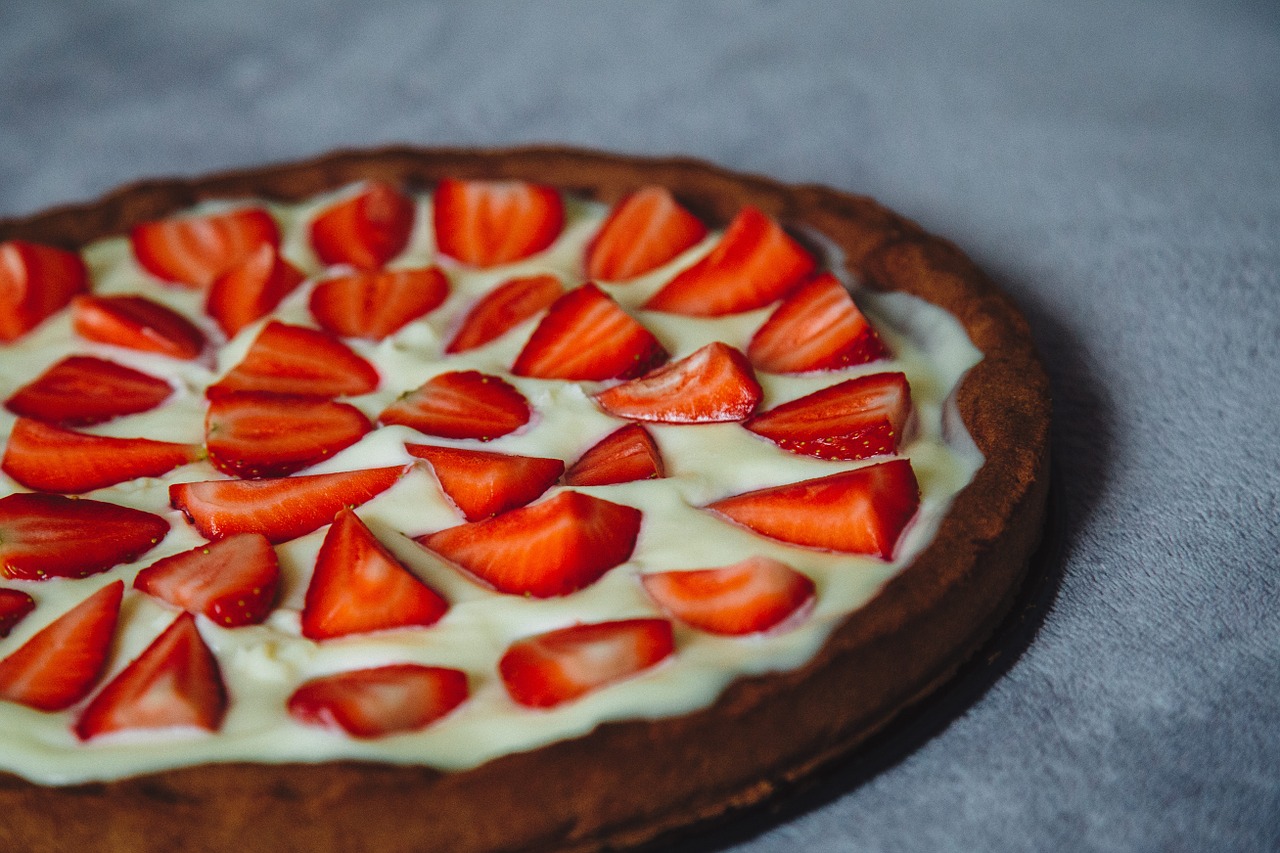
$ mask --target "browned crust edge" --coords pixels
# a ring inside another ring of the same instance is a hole
[[[94,202],[0,222],[0,239],[23,238],[72,248],[208,198],[246,196],[298,199],[356,180],[376,178],[422,187],[449,176],[530,179],[609,202],[643,183],[667,184],[697,214],[723,224],[744,204],[754,204],[793,227],[814,228],[842,248],[850,272],[874,288],[910,292],[956,315],[985,357],[966,377],[958,393],[958,410],[987,462],[958,497],[928,549],[835,633],[816,659],[796,672],[737,681],[707,710],[676,718],[606,724],[584,737],[497,759],[467,772],[444,774],[429,769],[356,763],[204,766],[112,782],[51,789],[0,773],[0,848],[36,853],[189,851],[383,853],[558,851],[581,853],[629,848],[756,804],[852,750],[903,710],[947,681],[993,632],[1014,600],[1043,527],[1048,486],[1049,386],[1025,322],[1013,303],[956,248],[868,199],[816,186],[791,186],[684,158],[649,159],[558,147],[485,150],[393,148],[332,153],[306,162],[130,185]]]

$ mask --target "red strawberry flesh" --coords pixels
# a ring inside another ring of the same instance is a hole
[[[758,414],[743,424],[745,428],[770,440],[788,452],[835,460],[855,460],[896,452],[905,440],[913,411],[909,386],[903,373],[881,373],[850,379]]]
[[[442,254],[477,267],[492,267],[526,258],[550,246],[560,234],[564,223],[564,207],[559,193],[552,187],[518,181],[492,181],[445,179],[439,182],[434,197],[434,224],[437,246]]]
[[[469,521],[477,521],[530,503],[552,486],[564,471],[564,463],[558,459],[523,456],[460,448],[414,444],[405,446],[411,455],[429,462],[443,491]]]
[[[407,426],[425,434],[456,439],[474,439],[488,441],[518,430],[530,420],[532,411],[527,400],[517,389],[499,377],[475,371],[457,371],[439,374],[392,404],[378,417],[381,423]]]
[[[302,634],[310,639],[321,640],[368,632],[410,627],[426,627],[438,621],[448,608],[447,602],[400,563],[375,537],[353,511],[343,510],[335,518],[321,546],[301,616]]]
[[[354,737],[366,739],[422,729],[443,717],[463,702],[468,696],[467,675],[459,670],[415,664],[394,664],[380,667],[338,673],[313,679],[301,685],[289,699],[287,705],[290,715],[305,724],[340,730]]]
[[[317,285],[310,298],[310,312],[323,328],[335,335],[380,341],[438,307],[448,295],[449,285],[443,273],[436,266],[427,268],[359,273],[328,279]]]
[[[0,588],[0,638],[7,637],[14,627],[22,621],[35,607],[35,600],[28,594],[19,590]]]
[[[221,274],[211,283],[206,303],[206,311],[228,337],[234,337],[239,331],[270,313],[305,279],[304,274],[280,255],[274,246],[263,244],[238,263]]]
[[[88,274],[79,254],[54,247],[18,240],[0,242],[0,343],[11,343],[24,335],[65,306],[77,294],[88,289]]]
[[[727,498],[708,505],[707,509],[730,521],[771,539],[805,547],[828,551],[876,556],[886,560],[891,558],[902,532],[915,515],[919,505],[919,488],[909,460],[897,459],[819,478],[767,488]]]
[[[159,477],[178,467],[200,459],[201,453],[199,446],[139,438],[125,438],[101,436],[78,432],[27,418],[19,418],[12,427],[0,467],[17,482],[33,490],[74,494],[86,492],[143,477]]]
[[[43,711],[59,711],[74,705],[89,693],[104,671],[110,652],[123,594],[123,581],[116,580],[96,591],[48,624],[0,662],[0,699],[15,702]]]
[[[101,296],[84,294],[72,299],[74,331],[85,339],[145,352],[151,352],[182,360],[191,360],[201,355],[207,343],[204,333],[186,317],[167,307],[145,297],[134,295]]]
[[[54,364],[33,381],[18,389],[4,404],[14,414],[64,426],[84,426],[103,422],[122,416],[149,411],[167,400],[174,391],[168,382],[122,365],[95,357],[72,355]]]
[[[561,281],[553,275],[536,275],[508,280],[490,291],[474,305],[444,352],[452,354],[474,349],[497,339],[555,302],[564,292]]]
[[[750,365],[740,351],[720,342],[712,342],[683,359],[660,368],[646,375],[607,389],[597,394],[594,399],[604,411],[617,417],[659,423],[686,424],[742,421],[755,410],[763,394]]]
[[[545,598],[566,595],[596,582],[606,571],[630,559],[641,526],[641,510],[568,490],[551,499],[484,520],[453,527],[415,539],[501,593]]]
[[[722,316],[761,308],[783,297],[812,274],[816,266],[814,258],[773,220],[757,209],[747,206],[730,224],[719,242],[708,255],[677,275],[644,304],[646,309],[692,316]]]
[[[674,641],[671,624],[664,619],[641,618],[600,623],[575,625],[518,640],[509,647],[499,661],[499,670],[504,686],[514,701],[527,707],[548,708],[572,701],[601,688],[638,674],[654,666],[673,653]]]
[[[264,535],[257,533],[241,533],[164,558],[141,570],[133,579],[135,588],[189,612],[202,614],[221,626],[230,628],[262,622],[274,606],[280,580],[279,564],[275,550]]]
[[[220,480],[175,484],[168,489],[172,505],[183,512],[205,539],[219,539],[243,532],[259,532],[276,544],[302,536],[330,523],[341,509],[363,504],[395,483],[407,468],[400,466],[343,472],[256,480]]]
[[[408,243],[413,227],[416,212],[413,200],[386,182],[374,182],[356,195],[338,202],[321,213],[313,222],[310,229],[311,243],[318,257],[327,265],[346,264],[362,269],[378,269],[402,252]]]
[[[177,217],[144,223],[132,229],[130,238],[136,259],[143,268],[162,280],[200,289],[206,288],[221,274],[242,263],[263,244],[279,247],[280,235],[278,227],[269,213],[262,208],[245,208],[217,213]]]
[[[160,542],[168,532],[168,522],[158,515],[99,501],[47,494],[17,493],[0,498],[0,575],[20,580],[43,580],[53,577],[83,578],[136,559]]]
[[[380,382],[377,370],[372,365],[327,332],[273,321],[263,328],[241,361],[222,378],[206,390],[210,398],[231,392],[254,391],[321,397],[354,396],[372,392]]]
[[[665,476],[665,467],[659,450],[651,435],[641,425],[632,423],[622,427],[610,434],[586,451],[564,475],[565,484],[573,486],[600,486],[651,479],[658,479]]]
[[[667,353],[652,333],[618,306],[616,302],[593,284],[586,284],[563,295],[552,304],[515,361],[511,371],[517,375],[549,379],[598,381],[639,376],[667,359]]]
[[[219,730],[227,708],[228,699],[217,660],[201,636],[192,615],[184,612],[135,659],[100,691],[85,709],[75,726],[76,735],[83,740],[125,730],[194,727],[210,731]]]
[[[358,442],[372,427],[361,411],[350,405],[329,400],[258,392],[240,392],[215,397],[210,403],[206,415],[206,444],[211,462],[220,470],[233,476],[252,478],[285,476],[317,463]]]
[[[609,281],[625,281],[646,273],[668,262],[703,239],[707,232],[706,226],[678,203],[666,188],[648,185],[625,197],[613,208],[588,248],[586,262],[588,278]]]
[[[754,557],[732,565],[718,568],[650,573],[641,577],[645,590],[667,612],[680,621],[707,632],[728,635],[742,635],[766,631],[778,626],[814,599],[816,585],[810,578],[778,560],[765,557]]]

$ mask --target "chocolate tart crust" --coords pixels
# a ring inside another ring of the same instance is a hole
[[[211,198],[254,196],[293,201],[364,178],[427,188],[443,177],[527,179],[609,203],[642,184],[661,183],[703,219],[722,226],[745,204],[754,204],[799,233],[816,230],[842,250],[848,272],[871,288],[911,293],[957,316],[984,357],[965,377],[956,396],[961,419],[987,461],[956,499],[929,547],[864,607],[849,616],[810,664],[792,672],[738,680],[707,709],[679,717],[603,724],[586,736],[499,758],[462,773],[369,763],[207,765],[108,782],[51,789],[0,773],[0,849],[38,853],[215,853],[358,853],[503,853],[557,851],[584,853],[642,847],[764,801],[852,751],[901,712],[943,685],[995,630],[1015,599],[1044,526],[1049,479],[1050,389],[1025,321],[1012,302],[959,249],[869,199],[817,186],[792,186],[685,158],[650,159],[559,147],[491,150],[392,148],[331,153],[313,160],[199,177],[136,183],[93,202],[0,222],[0,240],[20,238],[73,248]]]

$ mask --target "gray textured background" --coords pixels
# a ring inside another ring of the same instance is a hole
[[[186,3],[0,0],[0,217],[90,198],[138,177],[195,173],[384,142],[487,145],[557,141],[638,153],[695,155],[738,169],[871,194],[959,243],[1018,299],[1028,313],[1054,379],[1063,522],[1061,584],[1037,638],[1007,674],[947,728],[865,784],[841,788],[758,835],[715,842],[736,852],[1098,850],[1266,851],[1280,849],[1280,440],[1280,6],[1272,1],[887,3],[294,2],[268,12],[259,1]]]

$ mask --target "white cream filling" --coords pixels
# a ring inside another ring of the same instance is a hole
[[[791,454],[733,424],[650,427],[667,464],[668,478],[578,490],[643,509],[642,529],[633,557],[581,592],[546,600],[493,594],[407,539],[463,522],[423,464],[357,511],[391,550],[452,603],[436,626],[314,642],[300,636],[299,612],[324,529],[279,546],[283,574],[280,604],[263,625],[224,630],[201,616],[200,631],[218,657],[231,701],[222,731],[129,732],[80,743],[70,729],[81,707],[50,714],[0,700],[0,769],[51,785],[117,778],[191,764],[234,761],[271,762],[360,759],[462,770],[501,755],[588,733],[602,721],[683,714],[707,706],[738,676],[793,669],[811,659],[846,615],[864,604],[927,545],[952,499],[981,465],[982,457],[958,423],[950,398],[965,372],[982,358],[953,316],[916,298],[857,290],[857,299],[896,356],[892,360],[809,376],[760,375],[765,409],[852,376],[889,370],[907,373],[920,427],[903,452],[911,461],[923,491],[920,511],[890,561],[789,547],[725,523],[697,507],[729,495],[869,464],[824,461]],[[509,699],[496,673],[496,660],[514,639],[568,624],[658,614],[636,577],[652,571],[725,565],[759,554],[772,556],[813,577],[819,590],[813,613],[790,630],[740,638],[717,637],[676,625],[677,653],[645,673],[552,710],[528,710]],[[506,372],[536,323],[533,319],[488,346],[444,359],[441,350],[475,300],[496,283],[516,275],[555,272],[570,288],[580,282],[582,250],[606,212],[600,205],[570,201],[566,231],[549,251],[500,269],[476,272],[435,255],[429,197],[421,196],[411,245],[391,266],[441,265],[450,280],[451,294],[442,306],[381,343],[352,342],[381,372],[381,388],[351,401],[373,419],[390,401],[441,371],[475,369],[508,377],[537,410],[527,428],[484,445],[487,449],[573,460],[622,422],[600,412],[588,398],[596,385],[510,377]],[[471,695],[456,711],[422,731],[367,741],[295,722],[284,711],[286,699],[301,682],[314,676],[394,662],[414,662],[460,668],[469,675]],[[184,362],[80,340],[65,310],[1,353],[0,400],[72,352],[95,354],[171,380],[176,394],[162,408],[92,427],[97,434],[202,442],[205,387],[237,362],[262,325],[253,324],[220,350],[215,363]],[[83,580],[0,581],[31,594],[39,605],[0,645],[0,659],[96,589],[118,578],[130,585],[137,570],[203,540],[168,503],[169,484],[221,477],[209,464],[199,462],[160,478],[127,482],[86,496],[164,514],[172,524],[168,537],[140,560]],[[602,286],[656,335],[676,359],[715,339],[743,349],[771,308],[707,321],[645,311],[638,307],[676,271],[709,250],[714,235],[667,266],[631,283]],[[214,341],[222,339],[203,312],[203,294],[159,283],[135,264],[126,238],[94,242],[84,253],[98,293],[143,293],[201,323]],[[298,205],[270,205],[282,228],[284,254],[311,277],[272,315],[286,322],[313,325],[307,306],[313,283],[325,274],[307,243],[306,225],[338,192]],[[175,618],[173,608],[130,589],[106,679],[123,669]],[[406,464],[405,441],[451,444],[403,427],[382,428],[306,473]],[[0,495],[24,489],[0,473]],[[0,409],[0,435],[7,435],[15,418]]]

